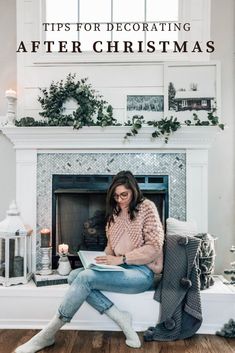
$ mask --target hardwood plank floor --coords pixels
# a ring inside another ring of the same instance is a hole
[[[139,333],[143,344],[140,349],[133,349],[126,346],[124,336],[122,332],[108,332],[86,331],[65,331],[61,330],[56,337],[56,344],[41,351],[41,353],[135,353],[207,353],[235,353],[235,339],[226,339],[221,337],[210,335],[196,335],[189,339],[172,342],[143,342],[143,334]],[[30,339],[37,331],[33,330],[0,330],[0,353],[12,353],[16,347]]]

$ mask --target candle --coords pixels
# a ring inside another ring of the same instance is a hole
[[[16,95],[16,91],[15,91],[11,89],[10,89],[6,91],[5,94],[6,97],[16,98],[17,96]]]
[[[50,241],[50,229],[45,228],[40,231],[41,237],[41,247],[49,247],[51,246]]]
[[[61,244],[58,246],[58,250],[60,254],[67,254],[68,252],[69,246],[66,244]]]

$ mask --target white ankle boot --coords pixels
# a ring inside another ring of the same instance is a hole
[[[133,329],[132,326],[132,322],[130,313],[123,311],[119,311],[116,306],[113,305],[112,307],[105,311],[105,314],[118,324],[119,326],[122,330],[126,337],[126,344],[129,346],[133,348],[137,348],[141,347],[141,343],[139,338],[137,334]]]
[[[55,341],[54,337],[56,333],[65,323],[61,320],[59,319],[57,315],[53,317],[53,318],[48,324],[46,327],[24,344],[20,346],[15,349],[14,353],[34,353],[46,347],[53,345]]]

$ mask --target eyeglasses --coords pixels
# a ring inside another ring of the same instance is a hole
[[[129,195],[129,192],[124,192],[120,193],[118,196],[118,194],[114,194],[114,197],[115,201],[118,201],[119,197],[123,200],[127,199]]]

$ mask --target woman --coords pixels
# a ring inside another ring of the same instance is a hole
[[[119,325],[126,337],[126,345],[137,348],[141,345],[138,335],[132,328],[130,314],[119,310],[101,291],[106,291],[135,294],[146,291],[151,287],[155,273],[161,273],[163,264],[163,246],[164,234],[161,222],[155,204],[151,201],[144,198],[134,177],[130,171],[122,171],[115,176],[107,192],[107,219],[106,232],[108,240],[104,255],[96,258],[97,263],[123,266],[127,271],[110,272],[79,269],[72,271],[69,277],[70,287],[55,316],[46,327],[29,341],[16,349],[15,353],[33,353],[54,343],[54,335],[66,322],[70,322],[72,318],[85,300],[102,314],[104,313]]]

